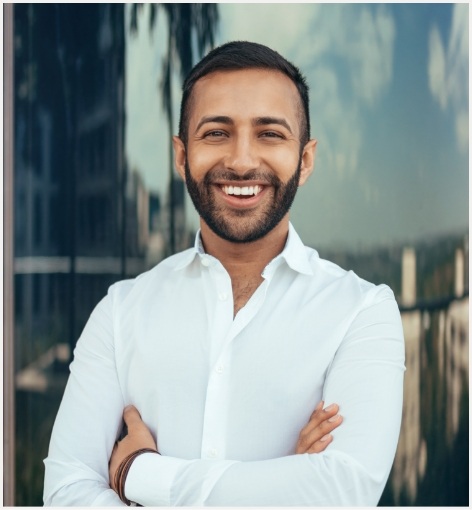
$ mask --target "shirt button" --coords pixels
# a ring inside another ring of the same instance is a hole
[[[209,451],[209,456],[213,458],[215,458],[218,454],[218,450],[215,448],[211,448]]]
[[[228,296],[228,294],[224,292],[222,292],[219,294],[219,298],[222,302],[223,301],[227,300]]]
[[[224,370],[224,366],[220,364],[216,367],[216,371],[218,374],[222,374]]]
[[[210,260],[209,262],[208,258],[204,257],[203,259],[202,257],[202,265],[206,267],[208,267],[210,264]]]

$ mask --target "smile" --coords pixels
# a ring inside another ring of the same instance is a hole
[[[255,196],[259,194],[262,190],[262,186],[257,185],[253,186],[243,186],[243,187],[223,185],[221,188],[226,195],[249,196]]]

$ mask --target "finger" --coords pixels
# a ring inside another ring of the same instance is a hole
[[[341,425],[343,418],[341,415],[337,414],[322,422],[319,426],[305,434],[303,438],[303,443],[307,449],[311,447],[315,442],[319,441],[326,435],[330,433],[335,429]]]
[[[332,407],[329,411],[320,413],[321,415],[321,420],[318,418],[311,421],[300,433],[296,449],[296,453],[304,453],[310,449],[312,445],[331,432],[342,423],[343,419],[339,414],[331,415],[340,407],[336,406]]]
[[[142,422],[141,416],[139,412],[133,405],[130,405],[124,408],[123,417],[125,423],[128,428],[128,430],[132,428],[132,427],[139,426]]]
[[[339,406],[336,404],[331,404],[331,405],[322,410],[320,409],[312,414],[312,417],[305,427],[301,431],[300,436],[305,435],[309,433],[320,425],[320,424],[329,419],[336,414],[339,410]]]
[[[326,435],[316,442],[309,448],[308,447],[307,453],[320,453],[325,450],[328,445],[333,441],[333,436],[330,434],[326,434]]]
[[[323,420],[327,418],[336,414],[339,410],[339,405],[335,403],[330,404],[330,405],[323,409],[323,411],[319,413]]]
[[[310,420],[311,420],[315,417],[316,413],[318,413],[322,409],[324,405],[324,401],[323,400],[319,402],[312,414],[311,413]]]
[[[147,425],[143,421],[139,412],[133,405],[129,405],[124,409],[123,418],[128,429],[128,433],[119,444],[125,445],[127,450],[136,450],[142,448],[152,448],[157,450],[157,446],[156,441]]]

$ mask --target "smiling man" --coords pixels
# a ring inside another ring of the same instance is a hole
[[[46,465],[45,498],[46,505],[114,505],[134,503],[147,506],[201,505],[277,506],[377,505],[392,465],[400,427],[404,362],[404,350],[401,320],[391,289],[373,285],[319,257],[316,251],[304,246],[289,221],[289,210],[299,186],[304,184],[313,170],[316,142],[310,138],[308,88],[299,70],[273,50],[255,43],[233,42],[211,51],[191,72],[184,84],[179,137],[174,137],[175,163],[202,221],[193,248],[169,258],[138,278],[114,284],[94,311],[77,345],[70,377],[54,429]],[[124,417],[128,434],[118,442]]]

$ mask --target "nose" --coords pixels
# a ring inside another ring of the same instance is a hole
[[[243,176],[246,172],[257,169],[259,166],[259,159],[256,146],[249,135],[240,135],[233,138],[225,161],[225,167]]]

